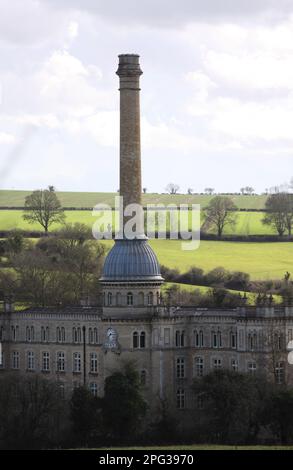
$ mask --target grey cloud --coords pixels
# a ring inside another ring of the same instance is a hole
[[[129,24],[144,24],[148,26],[182,26],[191,22],[202,21],[211,21],[240,19],[259,20],[274,22],[282,20],[289,14],[293,12],[293,4],[291,0],[180,0],[126,0],[122,1],[112,0],[40,0],[57,6],[55,7],[84,10],[88,12],[121,24],[121,26]]]

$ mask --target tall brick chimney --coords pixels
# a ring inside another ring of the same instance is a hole
[[[143,73],[140,67],[138,54],[123,54],[119,56],[119,64],[117,74],[120,80],[120,181],[120,196],[123,196],[123,208],[132,203],[141,204],[141,154],[140,131],[140,75]],[[125,223],[129,217],[124,217],[124,223]]]

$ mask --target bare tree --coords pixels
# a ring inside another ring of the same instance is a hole
[[[29,195],[25,198],[25,212],[22,218],[30,223],[38,222],[43,228],[47,234],[50,225],[54,223],[63,223],[65,219],[65,215],[60,202],[55,192],[52,188],[50,189],[33,191],[33,193]]]
[[[209,195],[212,195],[214,193],[215,189],[213,188],[208,187],[204,189],[204,192]]]
[[[237,215],[236,212],[237,208],[231,199],[227,197],[219,196],[215,196],[210,202],[205,211],[206,215],[206,221],[209,226],[213,226],[216,228],[218,236],[221,237],[225,226],[229,225],[234,226],[236,222]]]
[[[166,186],[165,190],[170,194],[177,194],[177,192],[178,192],[180,188],[179,185],[172,183],[170,183]]]

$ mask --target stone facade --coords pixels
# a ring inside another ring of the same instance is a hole
[[[222,368],[255,374],[263,373],[279,383],[292,383],[292,372],[287,362],[286,344],[293,338],[293,308],[265,309],[244,308],[227,310],[166,308],[154,306],[136,315],[136,308],[125,310],[123,315],[112,317],[101,309],[90,307],[69,308],[60,310],[48,308],[32,309],[20,312],[8,312],[0,314],[0,335],[3,357],[2,371],[32,374],[39,373],[58,382],[63,393],[69,396],[74,387],[84,384],[95,394],[102,396],[105,378],[129,360],[133,360],[140,375],[145,396],[153,412],[158,409],[161,400],[166,400],[171,408],[181,414],[193,407],[192,381],[216,368]]]

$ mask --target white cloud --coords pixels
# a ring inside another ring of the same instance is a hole
[[[15,136],[11,134],[3,132],[0,132],[0,144],[11,144],[15,142]]]

